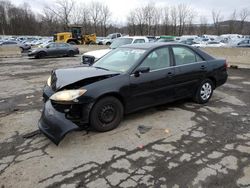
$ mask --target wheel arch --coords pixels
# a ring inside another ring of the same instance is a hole
[[[210,76],[206,78],[209,79],[213,82],[214,88],[212,89],[215,89],[217,84],[217,83],[216,79],[212,76]]]
[[[69,39],[68,38],[67,43],[73,42],[77,44],[78,46],[80,44],[78,40],[76,39]]]
[[[119,93],[115,92],[109,92],[104,94],[103,94],[98,97],[95,101],[95,103],[101,99],[105,97],[109,97],[109,96],[117,98],[122,104],[124,108],[125,111],[126,104],[124,99]]]

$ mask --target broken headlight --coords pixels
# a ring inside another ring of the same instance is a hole
[[[51,100],[61,102],[65,102],[72,101],[76,102],[75,100],[79,97],[83,95],[87,90],[85,89],[77,89],[75,90],[68,90],[60,91],[54,94],[50,97]]]
[[[50,86],[51,86],[51,76],[50,76],[47,81],[47,85]]]

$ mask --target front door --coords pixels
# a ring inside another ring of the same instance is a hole
[[[148,67],[151,71],[144,73],[140,73],[139,75],[133,74],[130,75],[130,98],[129,102],[128,107],[129,108],[137,109],[156,104],[160,104],[172,100],[174,95],[173,83],[174,77],[174,69],[171,65],[171,61],[169,49],[168,47],[162,47],[164,48],[159,48],[151,52],[143,61],[137,68],[138,69],[142,67]]]
[[[47,55],[50,56],[57,56],[58,54],[58,49],[59,51],[57,44],[56,43],[52,43],[48,45],[47,50]]]

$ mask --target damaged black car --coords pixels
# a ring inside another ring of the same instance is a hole
[[[41,117],[39,121],[39,128],[44,134],[56,144],[58,144],[68,132],[81,129],[87,125],[98,131],[103,132],[111,130],[117,127],[120,123],[124,115],[141,109],[170,102],[176,100],[184,98],[192,98],[198,103],[204,103],[208,102],[212,95],[215,88],[225,83],[227,79],[227,64],[225,60],[216,59],[204,52],[196,48],[180,44],[148,43],[146,44],[135,44],[123,46],[109,53],[89,67],[78,66],[78,67],[59,69],[52,71],[43,92],[43,95],[45,103]]]

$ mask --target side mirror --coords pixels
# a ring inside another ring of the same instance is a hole
[[[135,77],[139,77],[140,75],[140,73],[147,73],[151,70],[150,69],[149,67],[139,67],[134,73]]]

